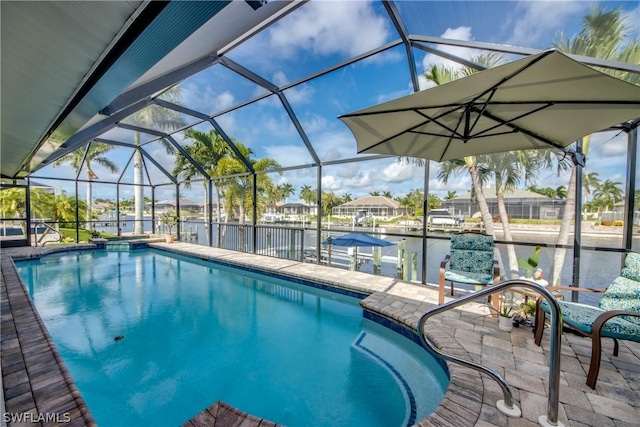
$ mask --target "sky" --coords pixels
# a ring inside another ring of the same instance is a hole
[[[381,3],[365,1],[311,1],[228,53],[227,57],[279,87],[292,83],[400,38]],[[598,3],[607,9],[622,8],[631,35],[638,37],[640,18],[640,3],[613,1],[400,1],[395,3],[410,34],[501,44],[540,49],[550,48],[560,32],[572,36],[579,31],[582,18]],[[321,162],[367,158],[357,154],[353,135],[336,116],[410,94],[413,90],[405,50],[402,45],[387,50],[375,56],[324,75],[306,83],[289,88],[284,93],[303,129],[316,156]],[[278,97],[272,95],[254,104],[220,115],[216,119],[228,135],[251,148],[255,158],[270,157],[286,168],[315,163],[313,157]],[[322,189],[355,198],[377,191],[400,196],[424,185],[423,168],[386,159],[322,166]],[[216,114],[268,92],[224,67],[216,65],[179,83],[180,103],[205,114]],[[624,182],[626,162],[626,136],[607,133],[594,136],[591,146],[587,171],[598,171],[599,178]],[[107,154],[119,170],[114,173],[99,165],[92,167],[101,180],[133,184],[131,149],[118,148]],[[317,186],[317,168],[288,170],[280,174],[269,174],[276,183],[291,183],[297,191],[288,201],[299,202],[299,189],[304,185]],[[439,165],[431,161],[429,181],[431,191],[442,197],[449,191],[456,191],[459,196],[470,189],[470,179],[462,174],[445,185],[436,178]],[[416,70],[421,76],[431,64],[441,63],[454,68],[457,64],[414,48]],[[159,141],[143,147],[168,172],[173,168],[173,159]],[[566,185],[568,177],[548,170],[538,176],[537,187]],[[48,167],[35,174],[41,177],[73,177],[74,173],[68,166]],[[103,137],[132,143],[134,136],[131,131],[116,128]],[[115,198],[113,186],[94,184],[93,197]],[[481,52],[470,49],[442,46],[442,50],[467,59]],[[170,182],[157,168],[147,161],[151,183],[157,184]],[[193,184],[190,189],[181,189],[181,196],[192,199],[202,198],[201,184]],[[160,186],[156,198],[160,200],[173,197],[174,189]],[[120,198],[131,198],[134,187],[126,185],[121,188]],[[173,138],[180,144],[190,143],[179,132]],[[213,129],[207,122],[195,127],[205,132]],[[421,90],[430,86],[426,79],[420,77]],[[153,140],[152,136],[142,134],[141,143]],[[182,116],[186,123],[197,123],[195,118]]]

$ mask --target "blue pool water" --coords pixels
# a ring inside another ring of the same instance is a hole
[[[441,401],[448,381],[438,362],[415,343],[363,317],[357,299],[276,278],[154,250],[139,250],[128,252],[95,251],[69,253],[16,263],[21,277],[99,426],[175,426],[184,422],[220,399],[244,411],[288,426],[402,426],[427,416]]]

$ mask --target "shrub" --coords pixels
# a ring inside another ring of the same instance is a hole
[[[601,224],[603,226],[611,226],[613,225],[613,221],[602,221]]]
[[[617,221],[614,221],[613,225],[616,226],[622,226],[624,225],[624,221],[620,220],[615,220]]]

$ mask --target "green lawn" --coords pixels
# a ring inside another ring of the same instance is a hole
[[[59,230],[63,236],[63,240],[69,241],[70,240],[75,242],[76,234],[76,230],[72,228],[60,228]],[[81,229],[79,232],[79,242],[88,242],[91,237],[91,231]],[[111,233],[100,232],[100,237],[102,238],[115,237],[115,235]]]

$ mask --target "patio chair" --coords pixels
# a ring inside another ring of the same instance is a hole
[[[479,232],[470,231],[453,234],[451,237],[450,252],[440,264],[439,283],[439,304],[444,304],[445,282],[450,282],[450,293],[454,296],[454,282],[483,286],[497,284],[500,280],[500,272],[497,261],[494,260],[494,242],[493,237]],[[489,299],[498,313],[499,308],[499,299],[497,295]]]
[[[591,360],[586,384],[594,390],[598,376],[601,358],[601,339],[605,337],[614,339],[614,346],[613,355],[617,357],[619,348],[618,340],[625,340],[640,342],[640,253],[629,253],[626,257],[624,266],[620,274],[606,289],[593,289],[557,286],[548,288],[550,290],[564,290],[590,292],[604,292],[598,307],[589,305],[558,300],[561,311],[562,322],[578,334],[590,338],[592,342]],[[534,331],[536,344],[540,346],[545,326],[546,314],[550,312],[548,304],[541,296],[537,301]]]

